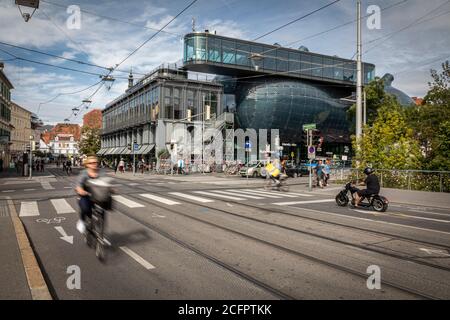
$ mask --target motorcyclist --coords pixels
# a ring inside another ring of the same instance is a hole
[[[85,233],[86,227],[85,223],[86,221],[86,217],[91,217],[93,204],[90,198],[89,192],[87,190],[87,184],[90,179],[98,179],[100,176],[98,164],[98,160],[96,156],[89,156],[84,160],[84,165],[86,169],[81,172],[78,178],[77,186],[75,190],[80,197],[79,203],[80,209],[80,219],[77,224],[77,228],[81,233]]]
[[[352,193],[355,193],[355,207],[358,207],[363,197],[368,197],[374,194],[379,194],[380,190],[380,184],[378,178],[374,173],[373,175],[373,169],[367,166],[364,170],[364,174],[368,175],[367,176],[364,182],[359,185],[364,185],[368,188],[361,190],[357,188],[353,187],[351,190]]]

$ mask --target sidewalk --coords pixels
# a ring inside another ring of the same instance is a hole
[[[20,174],[16,172],[16,169],[12,169],[10,168],[8,169],[3,169],[2,173],[1,171],[0,174],[0,179],[28,179],[28,176],[23,176]],[[33,171],[32,174],[33,177],[48,176],[49,174],[50,173],[46,170],[43,171],[45,172],[39,172]]]
[[[414,191],[397,189],[385,188],[381,188],[380,194],[386,196],[391,203],[425,206],[436,207],[450,210],[450,193],[429,192],[423,191]],[[312,192],[318,194],[324,194],[332,196],[335,196],[343,186],[336,184],[329,184],[329,186],[322,189],[318,188],[314,188]],[[300,188],[308,190],[308,186],[299,186]]]
[[[0,204],[0,254],[1,258],[0,271],[0,300],[30,300],[32,297],[29,289],[21,255],[17,241],[15,230],[9,212],[7,201],[1,199]]]
[[[47,286],[23,225],[17,213],[12,200],[0,200],[0,254],[1,258],[0,262],[0,300],[50,300],[52,299]]]

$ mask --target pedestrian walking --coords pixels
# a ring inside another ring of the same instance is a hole
[[[44,162],[43,158],[40,162],[40,171],[43,172],[44,172]]]
[[[118,167],[119,165],[119,172],[124,173],[125,171],[125,163],[123,159],[122,158],[119,162]]]

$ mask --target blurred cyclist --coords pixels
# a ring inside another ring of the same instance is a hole
[[[84,165],[86,169],[81,172],[78,178],[77,186],[75,190],[80,197],[79,203],[80,209],[80,219],[77,224],[77,229],[82,233],[84,233],[86,229],[85,222],[87,217],[91,218],[93,204],[90,198],[89,192],[87,190],[87,184],[90,179],[97,179],[100,177],[98,165],[98,160],[96,156],[90,155],[84,160]]]

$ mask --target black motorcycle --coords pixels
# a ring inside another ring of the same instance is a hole
[[[373,194],[368,197],[363,197],[359,205],[360,206],[366,208],[374,207],[372,208],[378,212],[385,212],[388,208],[389,200],[385,197],[377,194]],[[343,207],[347,206],[350,201],[348,194],[350,193],[351,197],[351,204],[353,205],[355,204],[354,191],[353,187],[352,189],[351,183],[347,183],[342,191],[341,190],[335,199],[337,204]]]

